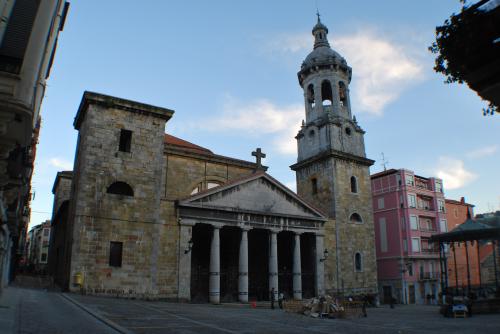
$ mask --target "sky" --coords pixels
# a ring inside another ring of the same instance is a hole
[[[487,104],[465,85],[444,84],[445,77],[433,71],[435,56],[426,49],[435,40],[435,27],[461,8],[459,0],[379,0],[218,1],[188,1],[73,0],[62,32],[42,107],[42,124],[32,182],[33,193],[31,227],[51,218],[53,197],[51,190],[58,170],[72,170],[77,134],[72,124],[83,93],[87,90],[168,108],[175,110],[173,118],[167,123],[166,132],[207,148],[218,154],[253,161],[251,151],[260,146],[267,155],[264,163],[273,177],[295,190],[295,176],[288,166],[296,162],[296,142],[294,138],[305,115],[303,93],[296,77],[302,62],[313,47],[312,28],[316,22],[316,9],[320,12],[322,21],[328,28],[330,45],[345,58],[353,73],[350,89],[352,111],[364,131],[367,157],[376,161],[370,170],[372,174],[383,170],[382,151],[388,168],[405,168],[425,177],[442,177],[447,198],[458,199],[464,195],[467,202],[475,205],[475,214],[500,209],[500,179],[497,173],[500,162],[500,120],[498,116],[484,117],[481,110]]]

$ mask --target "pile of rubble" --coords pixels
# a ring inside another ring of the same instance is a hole
[[[290,312],[303,314],[315,318],[343,318],[358,317],[363,314],[363,302],[356,302],[351,299],[345,301],[341,301],[337,298],[327,295],[319,298],[315,298],[299,301],[295,301],[293,300],[284,302],[285,311]]]

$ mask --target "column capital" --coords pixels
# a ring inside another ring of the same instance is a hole
[[[242,225],[242,224],[238,226],[241,230],[247,232],[251,230],[252,228],[253,230],[253,227],[246,225]]]
[[[192,219],[179,217],[177,220],[178,224],[182,226],[194,226],[196,223],[197,222]]]

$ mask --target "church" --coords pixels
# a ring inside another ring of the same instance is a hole
[[[68,290],[81,293],[122,297],[217,303],[235,301],[268,300],[272,289],[296,300],[324,295],[377,293],[375,242],[369,167],[375,162],[366,157],[363,130],[352,115],[349,94],[352,71],[344,58],[330,47],[327,37],[328,31],[319,18],[313,28],[314,46],[298,71],[298,81],[304,92],[305,118],[296,136],[298,151],[297,162],[290,167],[296,174],[297,194],[266,173],[260,160],[265,156],[259,148],[252,153],[256,161],[245,161],[216,154],[210,150],[165,133],[165,127],[175,111],[133,101],[91,92],[84,93],[73,124],[78,136],[73,171],[58,172],[53,188],[54,198],[49,268],[57,284]]]

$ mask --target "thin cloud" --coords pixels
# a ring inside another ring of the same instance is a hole
[[[493,146],[488,146],[484,147],[468,152],[466,155],[467,158],[475,159],[484,157],[492,155],[497,152],[498,146],[496,145],[491,145]]]
[[[219,129],[224,129],[230,131],[236,131],[254,136],[265,135],[269,135],[278,152],[284,154],[296,154],[296,141],[294,138],[300,127],[300,123],[304,113],[304,106],[297,104],[279,106],[266,99],[260,99],[243,103],[231,97],[228,97],[221,116],[207,122],[213,125],[207,128]]]
[[[52,166],[62,170],[72,170],[73,168],[73,163],[61,158],[56,157],[49,159],[49,164]]]
[[[353,101],[359,106],[359,111],[379,115],[383,114],[383,109],[390,103],[398,99],[401,94],[410,87],[424,78],[422,64],[411,55],[415,53],[407,47],[403,48],[400,44],[381,37],[371,30],[364,30],[354,34],[332,39],[332,47],[345,57],[348,63],[353,69],[353,87],[351,87]],[[271,53],[305,53],[311,51],[313,43],[311,34],[302,33],[293,35],[281,34],[264,46]]]
[[[445,189],[457,189],[461,188],[475,180],[477,177],[477,175],[467,170],[464,165],[464,162],[461,160],[449,157],[441,156],[443,157],[439,157],[438,163],[435,169],[435,173],[438,177],[442,179]]]

